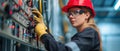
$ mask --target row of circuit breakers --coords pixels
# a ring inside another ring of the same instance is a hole
[[[36,6],[33,6],[32,0],[0,0],[0,32],[5,32],[5,33],[16,37],[20,39],[25,41],[26,42],[30,43],[32,40],[33,39],[37,41],[37,36],[34,32],[35,23],[33,19],[33,15],[31,11],[32,8]]]

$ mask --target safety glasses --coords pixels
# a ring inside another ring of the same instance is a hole
[[[74,18],[75,17],[84,13],[86,12],[83,10],[76,10],[74,11],[68,11],[67,14],[68,18],[71,14]]]

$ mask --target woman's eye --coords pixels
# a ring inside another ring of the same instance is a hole
[[[78,14],[79,12],[78,11],[74,11],[74,14]]]
[[[79,14],[83,14],[84,12],[85,11],[81,10],[80,9]]]

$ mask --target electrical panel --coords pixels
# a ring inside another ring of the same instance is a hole
[[[13,40],[19,43],[23,44],[27,46],[30,46],[32,48],[41,49],[41,44],[39,40],[38,42],[38,38],[34,31],[35,23],[33,19],[33,15],[31,11],[32,8],[36,8],[37,7],[33,5],[33,0],[0,0],[0,36]],[[0,47],[2,47],[1,45]]]

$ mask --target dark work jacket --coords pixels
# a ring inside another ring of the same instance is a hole
[[[89,28],[86,28],[81,32],[76,33],[71,39],[71,42],[69,42],[65,44],[60,43],[55,40],[52,35],[48,34],[43,35],[40,39],[41,39],[41,40],[44,44],[46,49],[49,51],[99,51],[100,47],[100,40],[99,40],[97,31],[92,28],[88,27]]]

